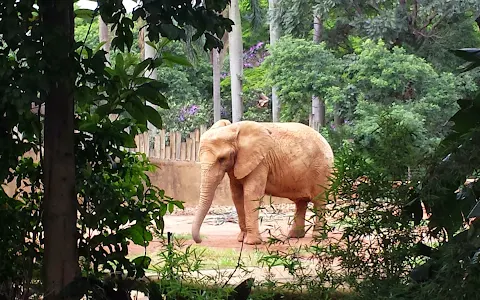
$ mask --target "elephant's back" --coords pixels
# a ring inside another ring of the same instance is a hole
[[[304,124],[292,122],[287,122],[283,123],[262,123],[265,127],[271,131],[276,142],[282,146],[288,146],[296,148],[302,148],[304,151],[311,152],[312,155],[321,153],[321,160],[325,162],[328,161],[333,164],[333,152],[328,142],[319,132]]]

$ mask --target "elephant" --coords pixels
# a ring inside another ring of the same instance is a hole
[[[324,210],[327,200],[324,191],[330,187],[330,177],[333,171],[334,155],[329,143],[321,134],[309,126],[299,123],[241,121],[233,123],[223,119],[218,121],[200,137],[199,158],[201,169],[200,198],[192,225],[192,238],[197,243],[201,243],[200,228],[211,206],[216,189],[226,174],[228,174],[233,201],[237,212],[240,231],[237,240],[252,245],[262,243],[258,222],[260,200],[265,194],[291,199],[295,204],[295,212],[293,225],[288,234],[288,238],[301,238],[305,236],[305,219],[308,203],[312,201],[315,210]],[[324,219],[317,216],[315,221],[314,234]]]

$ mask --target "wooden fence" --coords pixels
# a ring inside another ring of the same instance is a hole
[[[200,137],[207,129],[207,125],[202,125],[189,134],[186,139],[182,138],[181,132],[175,131],[171,131],[169,132],[164,129],[160,130],[158,134],[154,134],[148,131],[135,137],[135,140],[137,147],[134,151],[138,152],[145,153],[147,157],[164,160],[181,161],[199,161],[199,147]]]

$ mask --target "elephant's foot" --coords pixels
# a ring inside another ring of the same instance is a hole
[[[260,235],[258,234],[251,233],[247,233],[244,239],[244,243],[246,244],[253,245],[260,244],[262,243],[262,239]]]
[[[305,232],[304,228],[293,228],[289,231],[288,236],[288,238],[301,238],[305,237]]]
[[[318,239],[323,237],[324,235],[324,230],[322,226],[316,225],[315,225],[313,229],[312,236],[314,238]]]
[[[241,231],[237,237],[237,241],[239,242],[243,242],[246,235],[246,232],[242,231]]]

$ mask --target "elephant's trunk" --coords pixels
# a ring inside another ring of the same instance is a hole
[[[197,208],[192,226],[192,236],[193,240],[197,243],[201,243],[202,239],[200,237],[200,228],[211,206],[216,189],[219,183],[223,177],[219,179],[212,176],[207,176],[208,170],[202,169],[201,180],[200,195],[200,199],[199,204]]]

